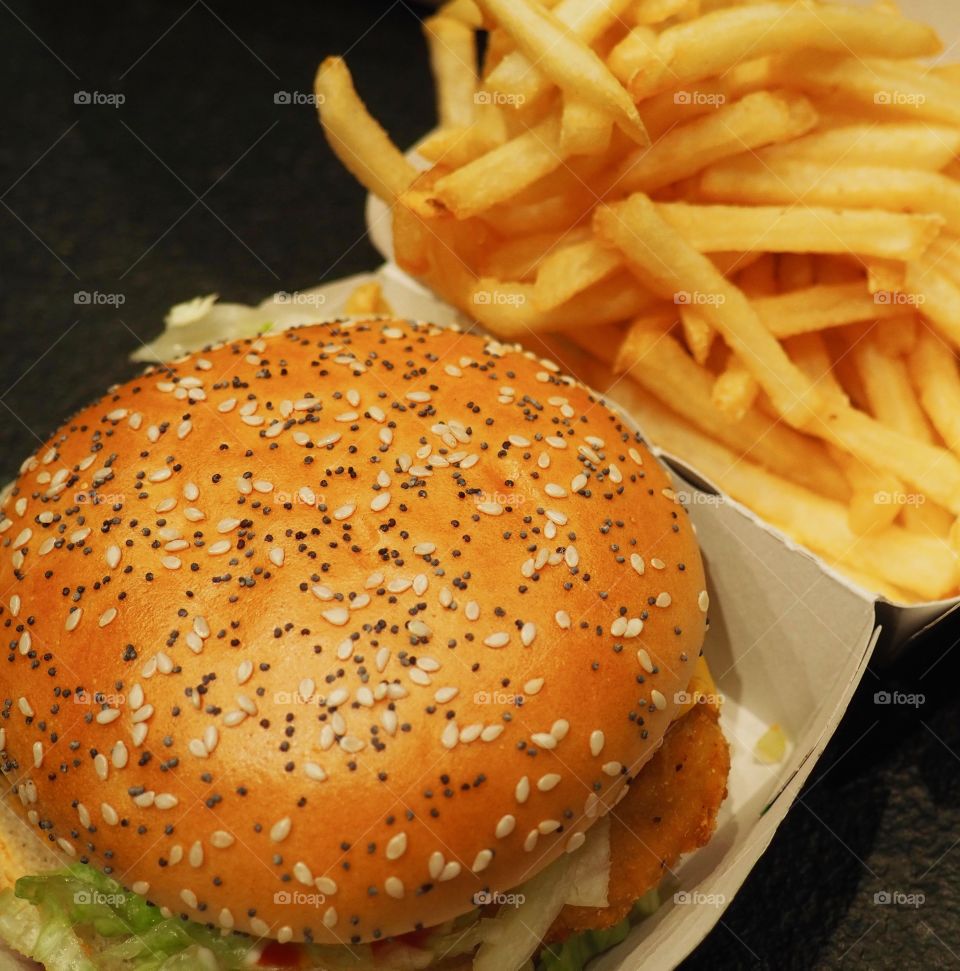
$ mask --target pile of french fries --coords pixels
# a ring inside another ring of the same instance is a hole
[[[366,111],[342,59],[327,59],[315,79],[322,124],[335,153],[363,184],[390,204],[397,263],[497,336],[552,350],[568,368],[628,404],[651,439],[865,587],[902,602],[937,600],[958,593],[960,457],[960,66],[930,66],[942,47],[933,29],[903,18],[889,2],[870,8],[802,0],[452,0],[424,24],[437,85],[439,124],[408,159]]]

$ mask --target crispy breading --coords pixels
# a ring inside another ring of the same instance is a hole
[[[730,761],[729,748],[719,726],[716,708],[701,701],[675,722],[666,735],[662,746],[640,773],[627,794],[611,813],[611,870],[607,908],[565,907],[549,931],[546,941],[564,940],[570,933],[611,926],[623,920],[639,897],[657,885],[682,854],[707,844],[715,828],[717,811],[726,795]]]

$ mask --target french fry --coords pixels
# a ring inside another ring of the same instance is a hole
[[[847,478],[853,491],[848,504],[848,525],[853,532],[859,535],[892,525],[898,517],[899,508],[893,501],[893,497],[903,494],[904,488],[899,480],[889,473],[877,470],[865,465],[858,459],[835,447],[831,452]]]
[[[956,359],[951,349],[945,346],[936,336],[921,330],[917,337],[914,349],[907,359],[908,370],[916,392],[927,416],[940,435],[946,446],[956,453],[960,453],[960,376]]]
[[[877,501],[883,498],[903,494],[906,490],[898,478],[890,473],[870,466],[837,446],[827,444],[827,450],[841,470],[849,483],[852,491],[848,504],[847,517],[850,529],[858,535],[894,524],[898,514],[898,507],[892,502]],[[833,372],[833,362],[820,334],[810,333],[787,339],[784,344],[791,358],[820,389],[825,399],[836,407],[849,407],[850,403],[846,393]]]
[[[864,280],[863,264],[851,254],[839,253],[835,255],[818,255],[814,257],[816,282],[828,285],[858,283]]]
[[[794,89],[830,97],[835,104],[847,100],[850,105],[887,119],[903,116],[915,121],[943,122],[949,125],[960,125],[960,103],[957,98],[958,86],[954,83],[928,71],[918,70],[914,64],[860,56],[834,56],[814,52],[777,57],[771,64],[768,84],[787,84]]]
[[[612,133],[612,119],[610,115],[582,98],[569,96],[564,99],[561,123],[560,145],[564,157],[579,155],[601,155],[608,150]]]
[[[928,536],[920,536],[894,526],[858,536],[848,527],[846,506],[768,471],[699,431],[643,390],[618,385],[610,394],[627,405],[655,444],[688,461],[719,488],[810,548],[861,571],[879,574],[884,581],[910,592],[914,599],[935,600],[949,595],[956,586],[957,556],[946,541]]]
[[[905,357],[911,353],[915,344],[919,328],[919,319],[916,314],[907,312],[877,320],[872,329],[871,336],[876,347],[889,356],[895,358]]]
[[[466,219],[510,198],[557,168],[563,161],[560,139],[561,121],[554,115],[535,127],[438,180],[435,187],[436,196],[457,218]]]
[[[906,289],[916,296],[917,307],[926,319],[930,321],[939,333],[955,347],[960,348],[960,285],[951,278],[943,262],[927,253],[907,265]]]
[[[596,202],[595,196],[589,188],[582,186],[579,191],[569,191],[539,199],[521,201],[520,197],[495,206],[482,213],[480,218],[499,233],[510,235],[527,235],[538,232],[554,231],[559,233],[569,227],[578,225],[589,217]]]
[[[538,269],[533,296],[535,306],[541,310],[548,310],[560,305],[594,284],[608,277],[624,266],[623,258],[618,251],[604,245],[593,239],[555,247],[541,262]]]
[[[637,26],[620,39],[610,52],[607,58],[608,66],[616,78],[626,86],[635,69],[635,63],[637,59],[644,58],[655,48],[657,41],[657,34],[649,26]]]
[[[782,291],[800,290],[813,285],[815,278],[815,271],[813,261],[810,254],[796,253],[782,253],[777,260],[777,280],[779,287]]]
[[[899,260],[892,260],[873,257],[864,260],[867,271],[867,284],[870,294],[884,293],[893,294],[906,292],[906,262]]]
[[[686,18],[697,14],[700,0],[636,0],[628,11],[628,16],[635,25],[656,25],[675,17]]]
[[[681,325],[686,345],[696,363],[700,365],[705,365],[709,357],[716,335],[716,330],[708,320],[697,310],[690,306],[682,306],[681,311]]]
[[[624,320],[657,306],[657,300],[624,270],[577,294],[564,304],[547,311],[541,311],[535,306],[533,285],[481,278],[477,280],[465,301],[458,301],[458,306],[470,313],[499,337],[506,339],[528,339],[532,334],[547,330],[562,330],[583,326],[599,326]]]
[[[818,120],[814,108],[806,98],[788,93],[763,92],[750,93],[742,99],[671,130],[649,148],[635,151],[624,160],[613,179],[613,185],[619,195],[637,191],[651,192],[664,186],[695,174],[714,162],[775,142],[789,140],[811,130]]]
[[[656,206],[643,194],[635,194],[622,204],[598,207],[594,216],[594,228],[608,242],[622,250],[630,266],[639,272],[660,296],[677,301],[685,294],[699,303],[698,310],[721,334],[770,398],[780,415],[791,424],[803,426],[819,408],[818,394],[790,360],[753,310],[746,296],[722,276],[708,259],[696,251],[658,214]]]
[[[519,49],[546,76],[566,93],[589,101],[613,117],[626,133],[642,144],[648,144],[647,135],[631,97],[598,55],[557,16],[528,0],[479,0],[480,5],[515,41]]]
[[[871,411],[875,417],[885,424],[922,442],[933,443],[934,439],[931,428],[914,392],[905,362],[885,354],[870,338],[856,343],[851,350],[851,356],[859,371]]]
[[[423,26],[428,45],[432,70],[435,81],[439,126],[446,128],[462,128],[473,124],[475,107],[477,55],[474,29],[459,20],[441,15],[425,19]]]
[[[389,302],[384,298],[380,283],[374,280],[360,285],[349,295],[344,307],[344,313],[348,315],[389,314],[393,312]]]
[[[752,265],[764,255],[758,252],[717,251],[709,253],[709,257],[720,273],[729,278],[734,276]]]
[[[844,500],[850,495],[846,482],[820,442],[799,433],[755,408],[750,410],[738,421],[732,421],[714,409],[711,398],[713,375],[689,357],[673,337],[641,321],[629,330],[620,349],[615,370],[631,378],[668,406],[736,452],[739,456],[749,458],[776,473],[825,495]]]
[[[677,83],[692,83],[704,78],[720,75],[745,59],[794,51],[816,50],[844,54],[854,49],[863,57],[913,58],[936,54],[940,49],[939,40],[932,28],[879,11],[867,11],[831,4],[802,4],[784,2],[732,8],[706,15],[688,23],[669,28],[660,34],[654,54],[648,60],[636,62],[630,85],[631,94],[638,101]]]
[[[821,207],[707,206],[684,203],[665,203],[658,205],[661,216],[702,253],[727,250],[820,253],[851,253],[907,260],[919,257],[938,233],[943,221],[936,215],[913,215],[873,211]]]
[[[854,408],[831,408],[823,417],[821,426],[811,425],[811,430],[856,456],[869,466],[889,471],[956,515],[960,514],[960,460],[942,447],[929,444],[890,428]]]
[[[478,271],[481,276],[494,277],[505,280],[526,281],[534,279],[542,262],[550,258],[557,249],[591,240],[591,234],[587,226],[560,232],[547,232],[521,236],[511,237],[491,248],[481,256]]]
[[[808,161],[820,164],[866,165],[936,171],[944,168],[960,151],[960,130],[946,126],[903,121],[882,124],[862,123],[816,131],[791,141],[764,148],[757,155],[767,162],[787,161]]]
[[[741,159],[719,163],[703,171],[699,187],[705,199],[723,203],[764,204],[798,203],[927,213],[942,216],[945,225],[960,233],[960,185],[941,173],[874,166],[827,166],[805,161],[767,161]]]
[[[737,279],[737,285],[751,298],[771,295],[777,292],[777,269],[775,257],[770,253],[764,253],[753,263],[742,270]]]
[[[372,118],[356,92],[349,71],[341,58],[331,57],[324,60],[317,72],[314,86],[322,126],[330,146],[341,162],[369,191],[387,201],[392,201],[410,186],[417,176],[416,170],[402,155],[379,124]]]
[[[903,308],[892,299],[878,300],[876,295],[871,295],[862,281],[848,284],[819,284],[786,293],[753,299],[753,307],[770,332],[779,338],[886,317],[902,316]]]
[[[551,87],[551,82],[528,58],[521,50],[514,50],[507,54],[488,73],[485,80],[487,90],[505,93],[515,98],[533,102],[542,97]],[[550,5],[557,20],[574,31],[584,43],[591,44],[620,16],[630,0],[561,0]]]
[[[711,398],[714,405],[722,414],[735,421],[741,419],[753,405],[759,392],[759,387],[756,380],[737,358],[732,356],[725,369],[717,377],[712,387]]]
[[[443,16],[455,19],[475,30],[481,29],[484,25],[483,15],[474,0],[448,0],[443,6]]]

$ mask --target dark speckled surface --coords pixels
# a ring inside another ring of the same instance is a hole
[[[310,107],[275,104],[275,92],[307,93],[321,55],[347,51],[363,94],[401,144],[409,143],[433,121],[428,77],[416,6],[370,0],[252,5],[165,2],[63,4],[0,0],[0,347],[0,472],[5,478],[59,421],[110,383],[134,373],[126,354],[156,332],[169,304],[206,291],[245,301],[371,268],[378,259],[363,234],[363,194],[326,149]],[[960,659],[955,623],[916,647],[896,669],[871,671],[805,792],[720,924],[688,961],[685,968],[932,968],[960,964]],[[893,689],[925,696],[919,707],[876,705],[874,692]],[[74,103],[76,91],[125,96],[122,106]],[[874,903],[879,892],[925,895],[921,906]],[[78,291],[121,296],[122,304],[77,305]]]

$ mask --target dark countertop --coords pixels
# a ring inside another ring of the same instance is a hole
[[[168,305],[204,292],[251,303],[278,289],[292,290],[374,267],[379,260],[364,235],[364,194],[328,151],[309,105],[275,104],[275,92],[310,93],[315,66],[326,53],[348,53],[362,94],[400,144],[408,144],[433,123],[430,86],[417,6],[368,0],[239,6],[221,2],[46,3],[0,0],[3,137],[0,150],[0,477],[9,478],[24,457],[72,411],[135,370],[126,355],[157,332]],[[685,964],[684,968],[928,968],[960,964],[960,653],[956,652],[957,624],[950,624],[916,647],[895,670],[871,670],[804,793],[717,928]],[[876,705],[873,693],[895,688],[925,696],[917,708]],[[926,895],[920,907],[873,903],[880,890]],[[87,92],[126,98],[122,105],[74,103],[76,92]],[[79,291],[98,294],[109,303],[76,304]]]

